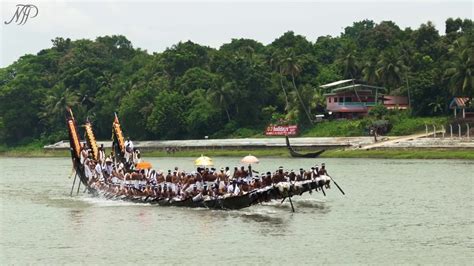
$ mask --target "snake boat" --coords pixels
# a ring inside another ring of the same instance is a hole
[[[81,141],[77,124],[71,109],[68,107],[66,119],[69,135],[70,150],[73,166],[76,173],[74,180],[74,184],[78,176],[79,180],[78,191],[81,184],[85,187],[84,191],[96,197],[100,197],[112,200],[118,200],[149,204],[157,206],[218,209],[223,210],[232,210],[246,208],[258,204],[275,200],[283,200],[288,199],[291,203],[291,198],[316,191],[324,192],[323,184],[317,180],[309,180],[281,182],[257,189],[245,192],[240,195],[227,194],[227,195],[215,197],[208,196],[194,197],[190,196],[185,198],[177,197],[168,198],[157,196],[152,196],[124,195],[113,190],[103,184],[91,183],[86,174],[85,167],[81,161]],[[123,134],[117,117],[116,115],[112,127],[112,147],[114,156],[117,161],[124,161],[125,148]],[[98,147],[93,132],[91,123],[87,121],[84,126],[85,130],[85,140],[92,153],[92,155],[97,161],[98,155]],[[72,195],[73,189],[70,190]]]

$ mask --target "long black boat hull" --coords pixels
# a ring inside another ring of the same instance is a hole
[[[150,204],[167,207],[207,208],[209,209],[230,210],[236,210],[245,208],[264,202],[286,198],[288,197],[299,196],[307,192],[317,191],[318,185],[316,181],[307,180],[293,183],[285,182],[280,183],[277,185],[270,186],[263,189],[255,190],[242,195],[214,198],[195,200],[190,197],[186,199],[182,200],[163,198],[155,198],[148,196],[122,196],[100,191],[96,189],[89,187],[89,192],[96,196],[103,197],[108,199]]]

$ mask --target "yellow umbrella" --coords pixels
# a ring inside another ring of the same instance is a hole
[[[198,166],[212,166],[214,165],[212,159],[206,156],[201,155],[201,156],[194,161],[195,165]]]
[[[259,162],[258,158],[249,154],[249,155],[242,158],[241,162],[247,164],[252,164],[259,163]]]

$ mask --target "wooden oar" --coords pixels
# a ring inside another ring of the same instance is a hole
[[[291,205],[292,210],[293,214],[295,211],[291,198],[291,196],[288,197]]]
[[[289,199],[293,214],[295,211],[291,198],[292,196],[289,195],[292,190],[294,190],[294,184],[291,183],[291,179],[290,182],[290,191],[288,193],[289,197],[288,195],[288,199]]]
[[[281,205],[286,199],[287,198],[289,199],[292,210],[292,212],[296,212],[295,211],[291,198],[291,196],[288,196],[288,197],[284,197],[282,201],[281,200]],[[290,183],[291,185],[291,182]]]
[[[77,172],[76,172],[73,183],[70,194],[71,198],[72,196],[73,191],[75,184],[75,183],[77,176]]]
[[[77,192],[76,195],[78,195],[81,183],[80,181],[77,188]]]
[[[334,183],[343,195],[345,195],[345,193],[341,188],[331,176],[327,175],[327,176],[331,177],[330,178]]]
[[[73,167],[69,176],[68,175],[69,180],[72,176],[74,172],[75,174],[75,168]]]

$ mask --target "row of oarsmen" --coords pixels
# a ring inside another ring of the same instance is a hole
[[[221,168],[220,172],[216,172],[215,169],[199,168],[195,171],[188,173],[182,172],[176,166],[174,172],[168,171],[167,175],[155,170],[141,170],[130,173],[121,174],[120,171],[113,171],[109,178],[94,176],[90,179],[90,185],[95,187],[117,195],[150,196],[171,198],[177,196],[183,198],[191,196],[207,195],[211,196],[240,195],[256,189],[261,189],[282,183],[310,180],[317,182],[320,188],[324,187],[329,188],[330,183],[330,179],[323,163],[321,169],[312,166],[311,171],[305,171],[301,168],[299,172],[289,171],[283,171],[283,166],[273,173],[268,172],[260,177],[256,172],[251,170],[247,171],[243,166],[239,171],[236,167],[234,173],[231,177],[229,168]],[[106,172],[103,176],[107,176]]]

